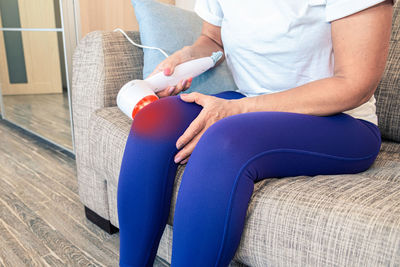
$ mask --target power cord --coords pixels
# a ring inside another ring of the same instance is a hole
[[[122,29],[118,28],[114,29],[114,32],[116,32],[118,31],[122,33],[132,45],[142,48],[149,49],[157,50],[161,52],[166,58],[169,57],[167,53],[163,50],[161,48],[146,46],[135,43]]]

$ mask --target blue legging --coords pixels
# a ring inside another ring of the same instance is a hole
[[[284,177],[305,175],[357,173],[368,169],[374,161],[380,148],[380,134],[378,128],[369,122],[355,119],[345,114],[323,117],[281,112],[253,112],[227,117],[217,122],[206,131],[196,146],[186,167],[178,194],[174,218],[172,263],[173,267],[196,267],[227,266],[233,257],[239,244],[245,221],[246,212],[255,182],[270,177]],[[120,265],[140,267],[153,265],[160,239],[168,219],[172,192],[177,166],[173,161],[177,151],[175,144],[177,140],[202,109],[198,104],[184,102],[176,96],[161,99],[144,108],[135,118],[128,138],[122,163],[118,188],[118,208],[120,231]],[[241,98],[241,94],[233,92],[225,92],[215,96],[228,99]]]

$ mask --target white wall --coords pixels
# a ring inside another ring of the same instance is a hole
[[[195,3],[196,0],[176,0],[176,6],[186,9],[191,10],[193,10]]]

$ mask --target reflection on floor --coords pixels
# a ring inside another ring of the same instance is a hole
[[[0,266],[118,266],[119,252],[119,234],[109,235],[90,222],[85,218],[83,205],[79,200],[75,161],[61,150],[27,134],[0,121]],[[153,267],[167,267],[161,260],[157,259]]]
[[[70,116],[67,92],[63,94],[46,94],[24,95],[9,95],[3,96],[4,107],[5,111],[5,118],[10,121],[20,126],[38,134],[72,151],[72,142],[70,122]]]

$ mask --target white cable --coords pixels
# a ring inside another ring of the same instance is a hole
[[[118,28],[114,29],[114,32],[118,31],[122,33],[127,39],[127,40],[135,46],[142,48],[158,50],[159,51],[160,51],[167,59],[168,55],[165,51],[160,48],[155,47],[151,47],[142,45],[136,43],[130,38],[129,37],[122,29]]]

